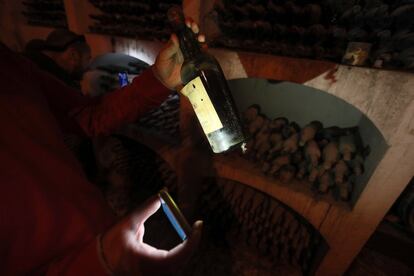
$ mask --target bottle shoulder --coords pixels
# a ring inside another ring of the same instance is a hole
[[[185,60],[182,66],[181,73],[182,80],[185,84],[186,83],[190,81],[199,75],[200,71],[208,71],[206,70],[221,71],[220,67],[216,59],[212,56],[206,53],[203,53],[203,55],[200,55],[193,59],[187,60]]]
[[[213,56],[206,52],[204,52],[191,59],[188,59],[184,61],[183,66],[187,65],[188,64],[193,64],[197,66],[197,65],[204,64],[212,64],[217,65],[217,61],[214,56]]]

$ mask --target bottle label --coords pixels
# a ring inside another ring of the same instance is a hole
[[[181,92],[188,98],[192,105],[198,119],[206,135],[224,127],[209,97],[200,77],[197,77],[185,85]]]

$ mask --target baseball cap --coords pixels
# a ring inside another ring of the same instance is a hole
[[[58,51],[58,52],[66,50],[69,46],[75,43],[86,43],[86,39],[83,35],[79,35],[73,32],[66,29],[57,29],[53,31],[52,31],[47,37],[43,46],[44,51],[45,50],[54,51]]]

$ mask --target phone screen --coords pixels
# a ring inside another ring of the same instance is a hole
[[[177,233],[183,241],[186,240],[191,233],[192,229],[174,201],[169,194],[167,189],[165,188],[159,192],[159,195],[162,208],[167,217]]]

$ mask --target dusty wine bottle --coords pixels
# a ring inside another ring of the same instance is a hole
[[[184,62],[181,71],[181,78],[185,87],[181,91],[190,101],[202,128],[210,144],[211,148],[214,153],[220,153],[228,150],[241,144],[244,140],[243,132],[237,110],[225,77],[221,68],[216,59],[202,50],[195,34],[185,24],[184,16],[180,7],[175,6],[168,9],[168,18],[179,40],[180,48],[184,57]]]

